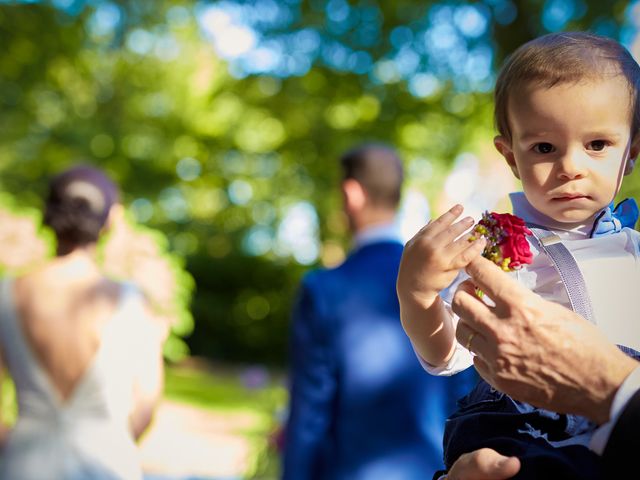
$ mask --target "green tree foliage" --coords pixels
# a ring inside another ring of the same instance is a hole
[[[306,267],[348,247],[344,222],[339,213],[337,156],[356,143],[375,139],[398,147],[413,182],[432,199],[440,189],[443,178],[458,153],[474,150],[493,135],[491,90],[497,64],[520,43],[550,30],[589,29],[631,42],[634,30],[624,22],[633,6],[624,1],[566,0],[398,1],[366,0],[271,0],[200,2],[185,0],[58,1],[0,2],[0,136],[0,188],[28,206],[39,206],[47,177],[74,162],[85,161],[101,165],[119,182],[138,221],[167,233],[173,250],[184,256],[198,286],[192,306],[197,325],[190,341],[193,352],[233,360],[283,362],[286,349],[288,314],[299,277]],[[294,212],[306,212],[312,233],[304,255],[298,257],[286,242],[296,235]]]

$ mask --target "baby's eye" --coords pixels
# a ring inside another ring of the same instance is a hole
[[[605,149],[608,144],[607,141],[603,140],[596,140],[589,143],[588,146],[589,149],[595,151],[601,151]]]
[[[555,149],[553,145],[549,143],[543,142],[537,144],[533,146],[533,150],[537,153],[541,154],[545,154],[552,153]]]

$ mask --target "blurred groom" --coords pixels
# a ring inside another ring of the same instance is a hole
[[[400,323],[395,284],[403,247],[396,221],[403,177],[402,163],[393,149],[379,144],[366,144],[346,153],[341,160],[343,175],[341,187],[344,208],[353,238],[353,249],[346,261],[336,268],[311,271],[303,279],[293,316],[291,336],[291,373],[290,413],[285,436],[283,480],[331,479],[378,480],[422,480],[428,478],[442,466],[442,437],[445,419],[454,409],[455,400],[469,390],[476,378],[472,371],[449,378],[429,376],[422,368]]]

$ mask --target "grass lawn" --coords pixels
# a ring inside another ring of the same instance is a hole
[[[261,367],[253,367],[217,366],[194,360],[179,366],[168,366],[166,370],[165,398],[180,403],[189,404],[220,415],[243,416],[247,421],[243,423],[247,426],[236,433],[251,442],[252,454],[247,466],[246,478],[257,479],[277,479],[279,472],[279,461],[272,438],[278,426],[278,418],[282,416],[287,400],[287,393],[283,381],[282,374],[271,372]]]

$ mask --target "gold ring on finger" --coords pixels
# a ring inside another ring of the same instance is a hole
[[[472,332],[469,336],[465,348],[469,351],[471,351],[471,345],[474,338],[476,334],[476,332]]]

